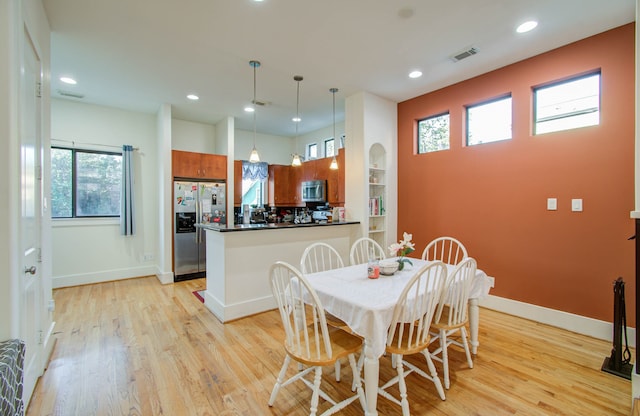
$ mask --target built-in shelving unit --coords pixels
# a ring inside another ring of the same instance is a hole
[[[369,202],[368,221],[368,231],[369,237],[375,240],[382,246],[386,247],[386,204],[387,200],[386,187],[386,168],[385,161],[386,153],[382,145],[376,143],[371,148],[369,152],[369,169],[368,186],[369,190],[368,197]]]

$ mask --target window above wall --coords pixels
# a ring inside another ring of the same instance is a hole
[[[540,87],[534,88],[534,134],[541,134],[590,126],[598,125],[600,121],[600,72],[586,75]]]
[[[508,96],[466,107],[467,123],[467,144],[469,146],[512,139],[512,96]]]
[[[417,144],[418,154],[450,149],[450,120],[449,113],[442,114],[433,116],[418,121],[417,138]]]
[[[335,142],[334,138],[329,138],[331,139],[326,139],[324,142],[324,152],[325,150],[324,156],[327,157],[331,157],[335,155],[336,155],[335,148]]]
[[[312,143],[307,145],[307,159],[317,159],[318,157],[318,147],[317,143]]]

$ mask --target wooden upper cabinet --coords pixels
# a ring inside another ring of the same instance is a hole
[[[173,176],[176,177],[202,179],[227,179],[226,171],[227,157],[224,155],[207,154],[192,152],[174,150],[172,152],[172,168]]]
[[[234,163],[234,206],[241,206],[242,200],[242,160],[235,160]]]
[[[336,170],[327,169],[328,173],[327,184],[327,202],[333,206],[343,206],[345,201],[345,172],[344,153],[344,149],[339,149],[339,153],[336,157],[338,164],[338,169]]]
[[[269,194],[268,201],[270,206],[288,206],[292,207],[299,206],[304,206],[301,196],[301,179],[302,170],[298,167],[292,167],[288,165],[269,165]]]

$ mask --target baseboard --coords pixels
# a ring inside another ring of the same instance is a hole
[[[273,296],[268,296],[261,298],[252,299],[247,301],[233,304],[225,304],[219,299],[214,296],[208,291],[204,291],[204,305],[223,323],[229,322],[234,320],[263,312],[277,308],[277,305]]]
[[[52,279],[52,288],[59,288],[104,282],[117,280],[121,280],[152,275],[159,275],[158,266],[150,265],[151,266],[137,267],[122,269],[106,270],[90,273],[60,276],[54,276]]]
[[[155,275],[161,284],[169,284],[174,283],[174,273],[172,272],[161,272],[158,270]]]
[[[513,315],[592,337],[612,342],[613,334],[613,323],[599,320],[548,308],[500,297],[489,295],[488,297],[479,301],[480,306]],[[629,343],[629,347],[635,348],[635,328],[627,328],[627,339]]]

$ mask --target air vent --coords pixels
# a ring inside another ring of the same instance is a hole
[[[454,62],[457,62],[461,60],[469,57],[478,53],[479,52],[478,48],[474,47],[470,47],[466,49],[458,52],[450,57]]]
[[[58,94],[62,96],[67,97],[79,99],[83,99],[84,97],[84,95],[79,93],[77,93],[61,90],[57,90]]]
[[[252,100],[252,103],[259,106],[267,106],[271,104],[271,102],[265,101],[256,100]]]

